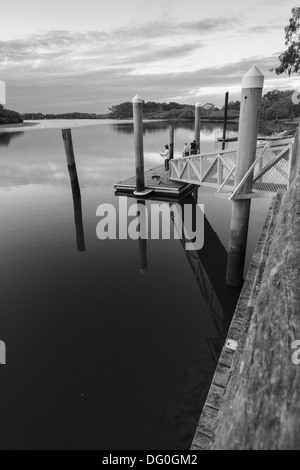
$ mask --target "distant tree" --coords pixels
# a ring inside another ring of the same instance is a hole
[[[263,119],[270,120],[287,119],[292,119],[296,116],[299,116],[300,109],[299,105],[293,104],[292,97],[294,90],[290,90],[282,91],[277,89],[269,92],[264,95],[262,101],[262,107],[261,114]]]
[[[241,103],[240,101],[233,101],[229,102],[228,106],[228,110],[239,111],[240,111]],[[223,108],[221,109],[224,109],[224,105]]]
[[[11,124],[15,124],[22,123],[23,121],[22,116],[18,113],[17,112],[6,109],[1,105],[0,106],[0,125]]]
[[[287,50],[279,56],[280,64],[275,70],[278,75],[282,74],[286,72],[290,75],[293,73],[300,73],[300,7],[295,7],[292,11],[292,17],[289,22],[289,25],[285,29],[285,33]]]

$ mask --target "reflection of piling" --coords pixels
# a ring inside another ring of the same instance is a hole
[[[82,252],[86,251],[85,244],[84,230],[83,225],[82,206],[81,197],[73,197],[74,209],[74,213],[76,232],[77,248],[79,252]]]
[[[201,143],[200,139],[201,127],[201,105],[198,101],[195,106],[195,138],[197,145],[197,154],[201,149]]]
[[[147,249],[147,240],[139,238],[139,244],[140,262],[140,272],[143,274],[145,274],[148,268]]]
[[[71,182],[73,197],[81,197],[81,193],[78,178],[74,151],[72,139],[71,129],[62,129],[62,136],[64,141],[65,151],[67,159],[68,169]]]
[[[145,209],[144,211],[137,211],[140,212],[136,215],[139,217],[140,223],[140,233],[139,244],[140,264],[140,273],[145,274],[148,268],[147,247],[147,222],[148,222],[146,218],[146,204],[144,200],[139,200],[138,202],[139,206],[143,206]]]
[[[174,126],[172,125],[169,126],[170,142],[170,159],[171,161],[174,157],[174,145],[175,135]]]
[[[243,80],[240,121],[239,131],[236,174],[235,181],[235,188],[240,183],[254,162],[256,157],[259,119],[259,113],[261,105],[262,92],[264,81],[264,77],[255,66],[245,76]],[[251,199],[233,200],[228,266],[227,269],[227,284],[233,287],[240,287],[243,283],[249,223],[251,204]],[[239,194],[249,194],[252,192],[253,180],[253,173],[241,188]]]
[[[81,194],[77,171],[74,150],[73,146],[71,130],[66,128],[66,130],[62,130],[62,134],[64,142],[67,161],[68,166],[68,170],[71,184],[74,208],[74,215],[76,231],[77,247],[79,252],[85,252],[85,244],[83,224]]]
[[[223,137],[222,150],[225,150],[226,148],[227,127],[228,117],[228,112],[229,96],[229,92],[226,92],[225,99],[224,116],[223,133]]]

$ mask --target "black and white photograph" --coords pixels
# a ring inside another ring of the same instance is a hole
[[[0,56],[0,450],[97,450],[99,466],[201,465],[200,451],[261,450],[300,450],[300,7],[289,0],[84,0],[2,0],[1,5]]]

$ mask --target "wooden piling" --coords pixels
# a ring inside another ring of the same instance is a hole
[[[228,119],[228,112],[229,96],[229,92],[226,92],[225,99],[224,115],[223,132],[223,137],[222,150],[225,150],[226,148],[227,127]]]
[[[135,151],[136,175],[136,191],[133,193],[137,196],[145,196],[151,193],[153,191],[146,190],[145,186],[144,163],[144,155],[143,132],[143,101],[137,94],[133,99],[133,109],[134,129]]]
[[[137,192],[142,192],[145,190],[144,169],[144,156],[143,133],[143,110],[142,112],[143,101],[137,94],[133,99],[133,107],[134,129],[135,148],[136,168],[136,188]]]
[[[73,201],[74,209],[74,215],[76,232],[77,248],[79,252],[85,252],[85,244],[83,224],[82,210],[81,193],[79,181],[77,172],[74,149],[72,139],[71,129],[62,129],[62,135],[64,142],[67,161],[68,169],[71,185]]]
[[[244,177],[254,162],[256,158],[259,118],[264,81],[264,77],[260,71],[254,66],[243,78],[240,119],[235,184],[236,188]],[[233,200],[229,253],[227,272],[227,285],[234,287],[239,287],[243,285],[244,279],[244,272],[248,233],[251,204],[251,199]],[[252,192],[253,180],[253,175],[250,175],[240,189],[239,194],[249,194]]]
[[[201,106],[200,102],[197,102],[195,106],[195,138],[197,145],[197,153],[201,151],[201,136],[200,138],[201,130]]]
[[[172,125],[169,126],[170,142],[170,159],[171,161],[174,157],[174,147],[175,133],[174,126]]]
[[[66,156],[67,160],[68,169],[71,182],[73,197],[81,197],[81,193],[78,178],[74,150],[72,139],[71,129],[62,129],[62,135],[64,143]]]

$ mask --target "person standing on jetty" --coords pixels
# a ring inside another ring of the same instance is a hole
[[[185,157],[191,156],[190,155],[190,149],[187,143],[186,143],[184,148],[183,155]]]
[[[165,151],[160,154],[164,159],[165,157],[165,171],[169,171],[170,152],[169,145],[165,145]]]

